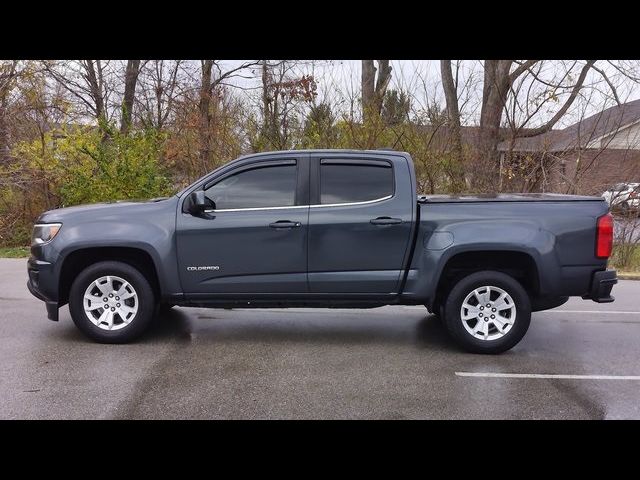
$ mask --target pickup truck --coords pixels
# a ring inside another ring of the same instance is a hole
[[[421,305],[440,318],[449,333],[467,351],[495,354],[510,349],[522,339],[530,324],[531,312],[560,306],[572,295],[599,302],[612,302],[611,290],[617,280],[615,271],[606,269],[613,241],[613,221],[604,198],[550,194],[511,194],[464,196],[417,195],[413,161],[408,153],[395,151],[309,150],[251,154],[222,166],[171,197],[141,202],[128,201],[55,209],[42,214],[34,226],[28,269],[28,289],[45,303],[49,319],[58,320],[58,309],[67,303],[75,326],[93,340],[108,343],[124,343],[139,337],[162,308],[185,306],[228,308],[310,307],[371,308],[387,305]]]

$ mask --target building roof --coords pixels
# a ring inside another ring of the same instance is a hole
[[[601,137],[616,133],[623,128],[640,121],[640,99],[623,104],[614,106],[604,110],[562,130],[563,138],[554,145],[556,150],[564,150],[579,147],[586,148],[590,142]]]
[[[556,145],[561,142],[564,141],[565,137],[563,130],[551,130],[543,134],[532,137],[521,137],[515,139],[513,150],[523,152],[556,151]],[[503,151],[510,150],[510,140],[502,141],[498,146],[498,150]]]
[[[576,148],[588,148],[594,140],[614,134],[627,127],[640,121],[640,99],[608,108],[563,129],[553,130],[541,135],[516,139],[513,149],[514,151],[529,152],[539,151],[558,152]],[[504,151],[511,149],[509,140],[500,143],[498,149]]]

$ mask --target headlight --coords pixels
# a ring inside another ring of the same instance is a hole
[[[47,243],[55,237],[59,231],[62,225],[61,223],[52,223],[48,224],[34,224],[31,242],[32,245],[39,245]]]

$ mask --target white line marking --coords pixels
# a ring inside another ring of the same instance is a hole
[[[605,375],[578,375],[556,374],[529,374],[507,373],[475,372],[455,372],[455,376],[468,377],[478,377],[501,378],[524,378],[547,379],[571,379],[594,380],[640,380],[640,376],[627,376]]]
[[[536,313],[574,313],[597,314],[629,314],[640,315],[640,312],[632,311],[610,311],[602,310],[604,311],[596,310],[544,310],[546,311],[533,312]]]

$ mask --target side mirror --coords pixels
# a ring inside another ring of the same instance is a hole
[[[202,215],[207,208],[215,209],[215,203],[211,200],[205,196],[204,190],[197,190],[192,192],[189,196],[189,212],[193,215]]]

